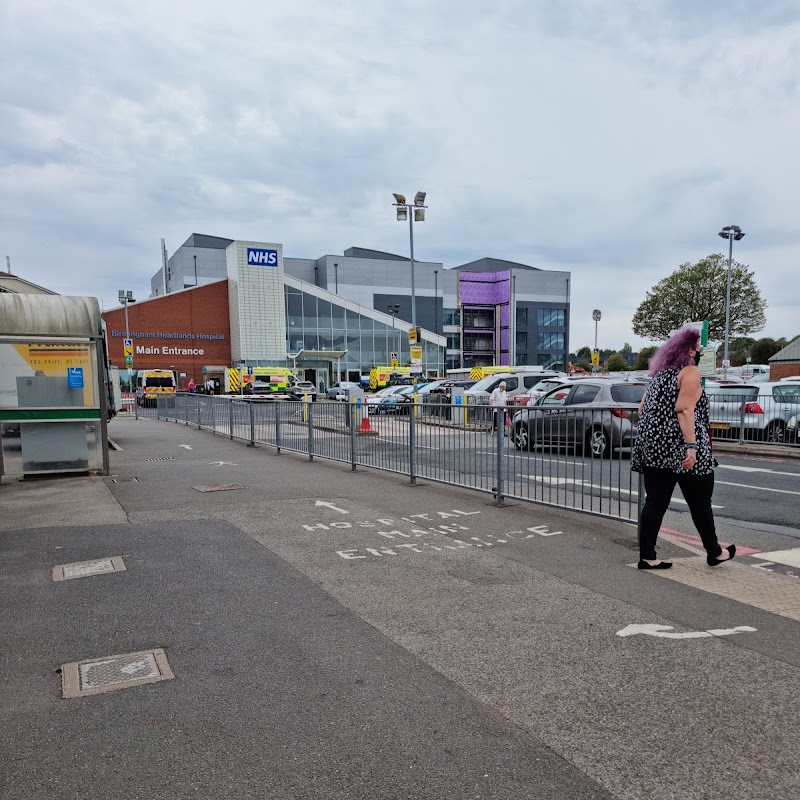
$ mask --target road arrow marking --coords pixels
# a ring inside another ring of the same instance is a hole
[[[188,450],[192,450],[193,449],[192,446],[186,445],[187,444],[183,444],[179,445],[180,448],[184,448]]]
[[[216,461],[218,462],[209,462],[209,465],[214,466],[218,466],[229,465],[235,466],[239,465],[232,462]]]
[[[616,633],[619,637],[627,637],[640,634],[663,638],[678,639],[687,639],[702,638],[731,635],[741,632],[756,632],[755,628],[748,626],[739,626],[727,629],[711,629],[704,631],[691,631],[680,633],[670,632],[674,630],[673,626],[669,626],[654,624],[631,624]]]
[[[326,507],[330,509],[338,512],[342,514],[350,514],[347,510],[342,509],[329,502],[316,501],[315,506],[318,507]]]

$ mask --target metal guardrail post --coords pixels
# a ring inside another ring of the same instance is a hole
[[[493,409],[495,416],[497,430],[496,443],[496,477],[495,492],[496,505],[502,506],[504,501],[503,462],[505,430],[505,408]]]
[[[255,431],[254,408],[254,404],[251,400],[249,403],[248,401],[249,412],[250,434],[250,446],[255,446]]]
[[[134,394],[133,402],[134,406],[135,418],[137,421],[139,417],[138,412],[138,399],[135,393]]]
[[[216,434],[216,409],[215,398],[213,395],[210,397],[211,409],[211,428],[213,433]]]
[[[228,399],[229,407],[229,437],[231,441],[233,439],[234,421],[234,414],[233,410],[234,408],[232,399]]]
[[[409,416],[409,461],[410,481],[411,485],[416,485],[416,445],[415,404],[412,403]]]
[[[280,455],[281,451],[281,435],[280,412],[281,405],[277,401],[271,404],[275,411],[276,444],[276,455]]]
[[[352,403],[348,403],[348,418],[350,430],[351,463],[351,471],[356,471],[357,467],[356,462],[356,430],[355,417],[356,419],[355,408],[356,398],[354,397]]]
[[[189,424],[189,401],[193,395],[185,395],[183,399],[184,399],[185,413],[185,423],[187,427]]]
[[[308,449],[309,461],[313,461],[314,445],[313,411],[310,403],[306,402],[304,405],[308,410]]]
[[[196,396],[197,414],[197,418],[198,430],[202,429],[201,428],[201,407],[200,398],[197,394]]]
[[[742,398],[740,409],[739,443],[743,445],[745,438],[745,423],[746,403],[745,398]]]

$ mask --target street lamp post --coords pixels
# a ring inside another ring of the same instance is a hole
[[[125,316],[126,339],[130,339],[130,333],[128,313],[128,305],[137,301],[133,297],[133,292],[130,290],[118,290],[118,301],[124,306]],[[127,365],[128,385],[128,391],[131,391],[131,370],[130,365]]]
[[[598,341],[598,323],[600,320],[602,315],[600,309],[594,309],[592,313],[592,317],[595,323],[595,333],[594,350],[598,355],[599,360]],[[599,371],[599,364],[592,363],[592,372],[595,373]]]
[[[729,354],[730,301],[731,291],[732,255],[732,246],[734,240],[739,241],[745,236],[740,227],[735,225],[730,225],[722,228],[718,235],[722,238],[727,239],[729,243],[726,296],[725,317],[724,351],[723,364],[723,377],[727,377],[727,371],[730,365]]]
[[[396,202],[392,204],[397,208],[397,221],[404,221],[408,219],[409,224],[410,246],[411,286],[411,293],[412,327],[416,327],[415,269],[414,254],[413,223],[425,221],[425,204],[426,192],[418,191],[412,204],[407,203],[404,194],[393,193]]]
[[[395,333],[395,316],[399,313],[400,305],[398,304],[388,304],[388,312],[392,317],[392,346],[396,346]],[[395,351],[398,353],[398,359],[400,354],[399,349]]]
[[[434,304],[434,332],[438,335],[439,331],[438,330],[441,319],[438,310],[438,270],[434,270],[435,293]],[[441,374],[439,370],[438,347],[437,348],[437,373],[440,378]]]

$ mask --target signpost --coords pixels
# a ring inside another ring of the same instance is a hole
[[[412,345],[410,348],[410,370],[411,374],[419,375],[422,371],[422,347],[417,345]]]
[[[399,363],[398,355],[395,351],[390,354],[390,365],[393,369],[394,368],[398,367]]]

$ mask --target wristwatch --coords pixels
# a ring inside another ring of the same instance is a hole
[[[695,443],[685,443],[685,448],[688,450],[697,450],[698,448],[697,444]]]

